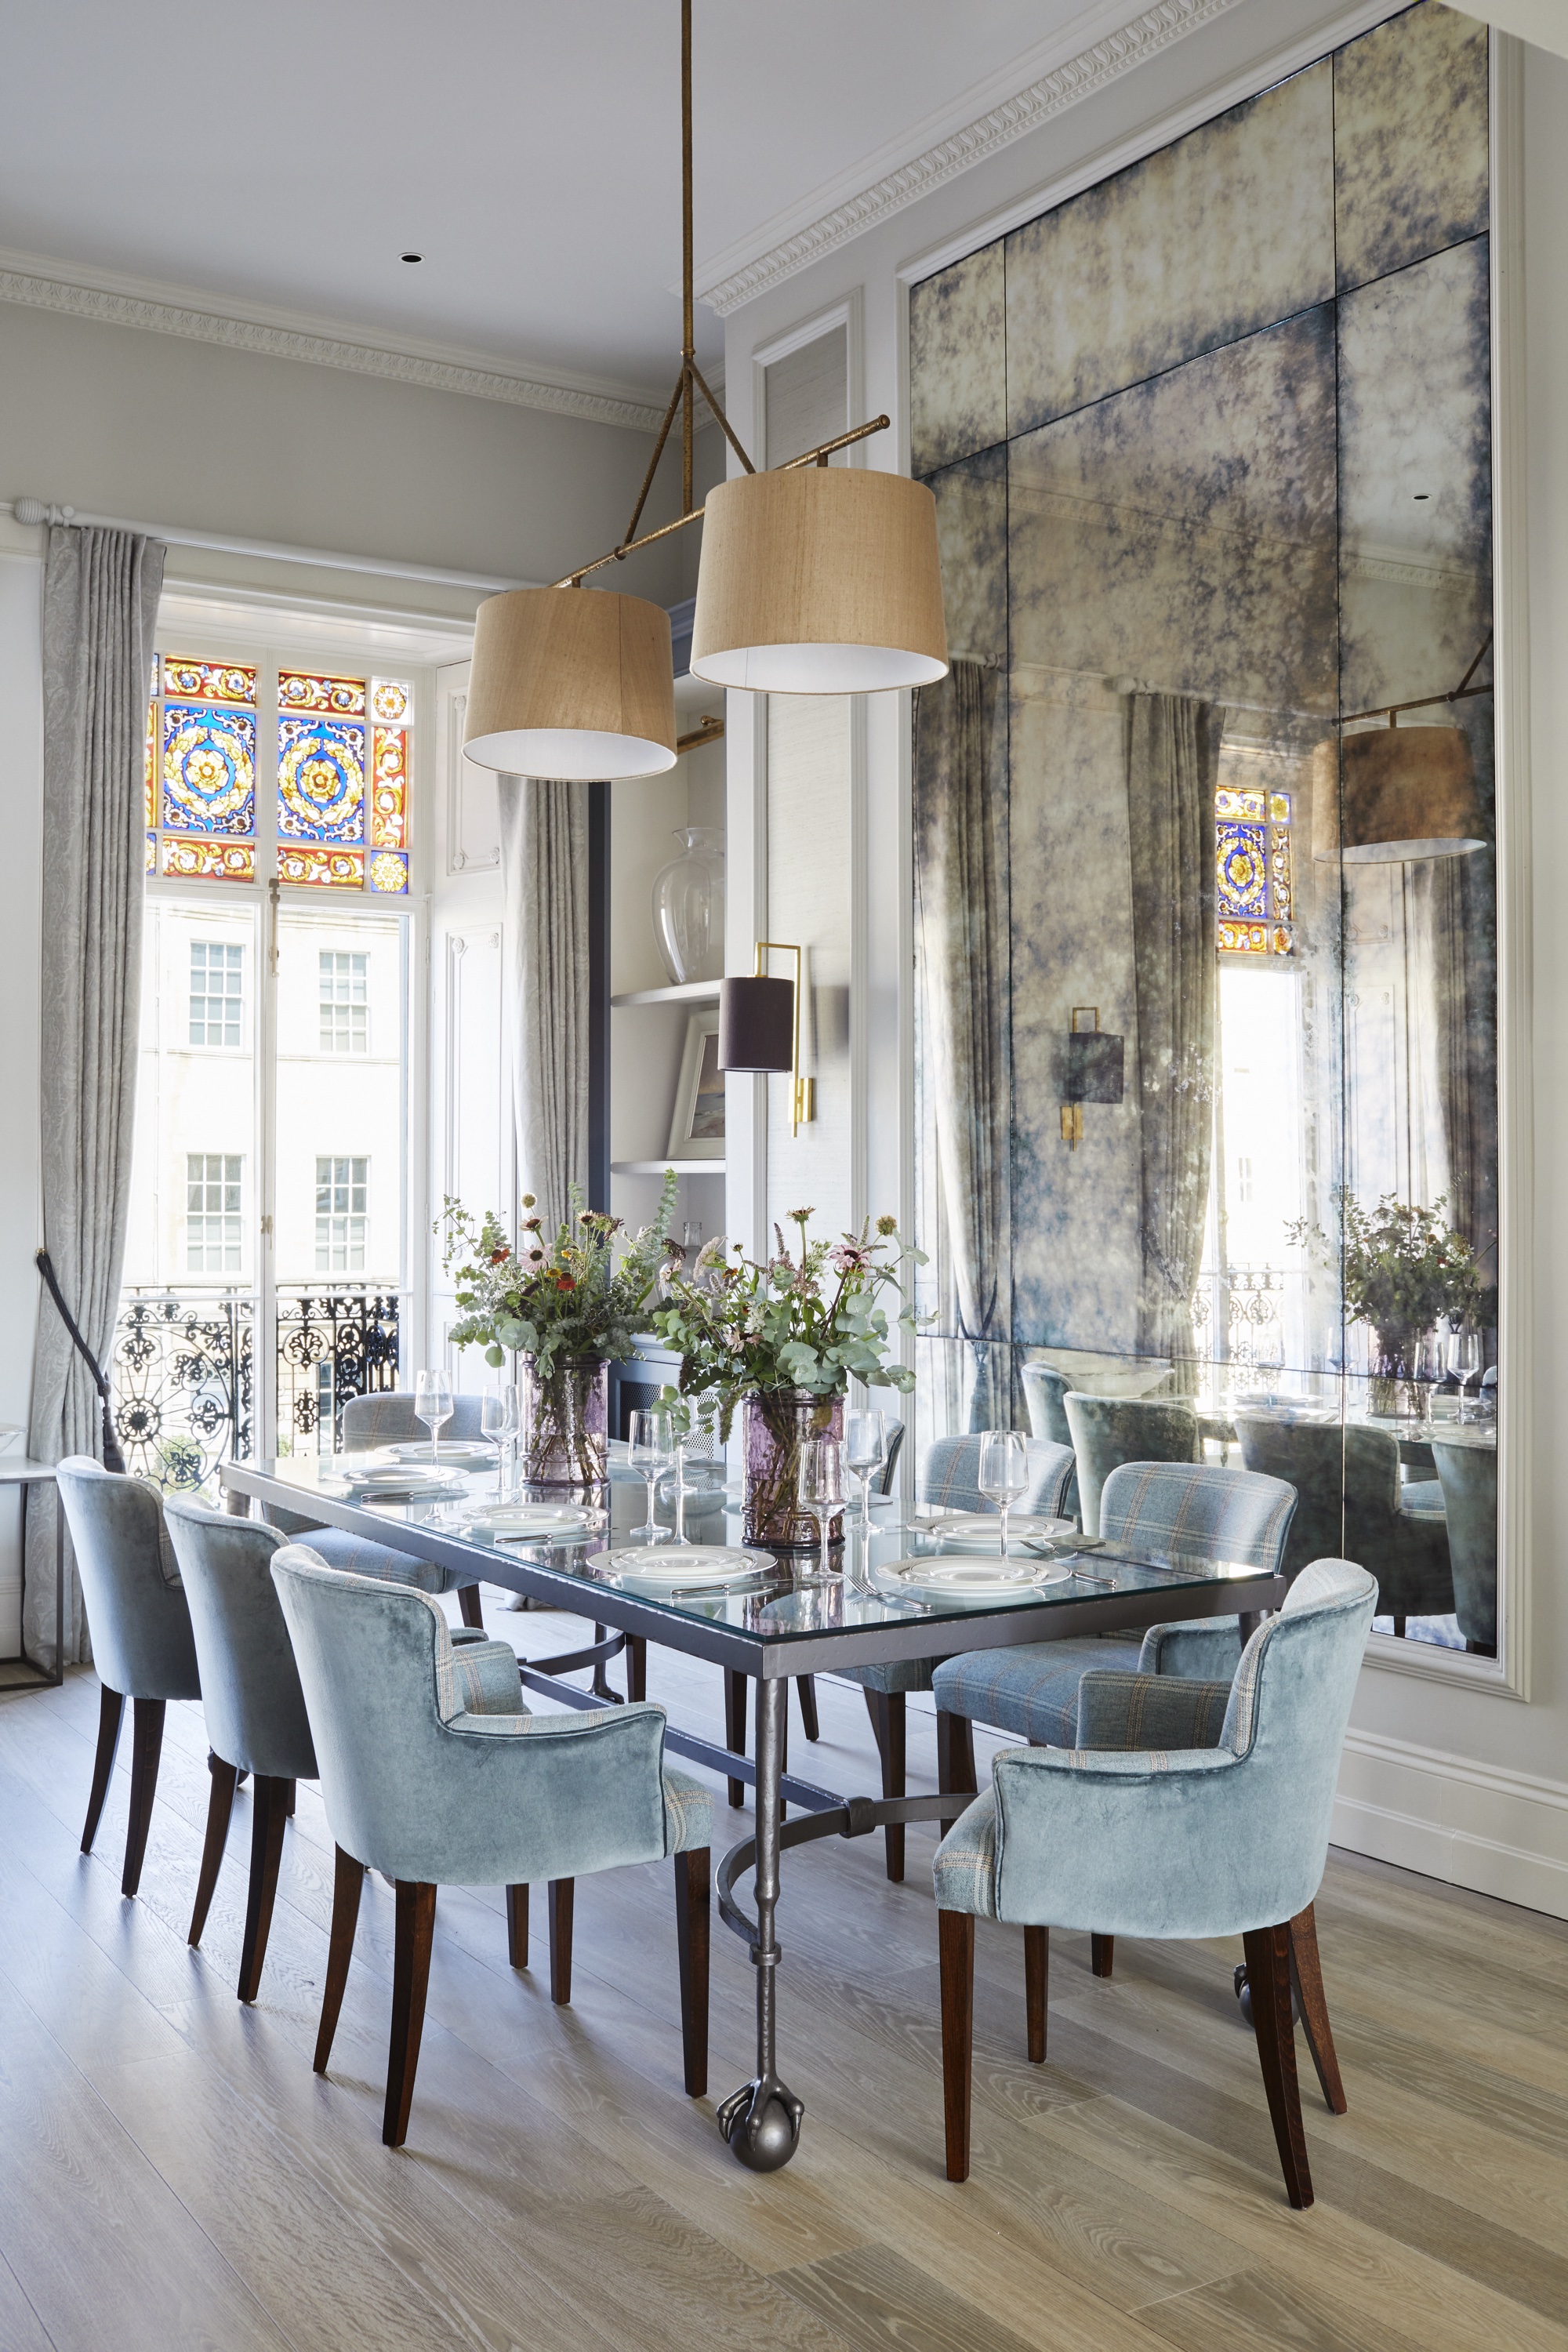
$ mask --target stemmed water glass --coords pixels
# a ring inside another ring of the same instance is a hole
[[[668,1470],[675,1457],[675,1434],[672,1413],[667,1406],[635,1411],[631,1418],[628,1449],[629,1466],[646,1480],[647,1490],[647,1516],[646,1524],[632,1531],[649,1547],[664,1539],[668,1531],[656,1525],[655,1503],[658,1480]]]
[[[1468,1421],[1473,1412],[1476,1401],[1474,1390],[1482,1368],[1481,1336],[1478,1329],[1462,1328],[1451,1333],[1448,1343],[1449,1369],[1458,1386],[1459,1398],[1458,1415],[1461,1422]]]
[[[676,1513],[676,1538],[684,1545],[686,1538],[685,1512],[688,1492],[699,1491],[709,1482],[700,1474],[710,1473],[721,1457],[721,1416],[717,1399],[701,1395],[686,1402],[679,1411],[676,1440],[677,1465]]]
[[[481,1434],[495,1444],[497,1454],[497,1499],[500,1499],[506,1491],[505,1463],[509,1445],[514,1442],[519,1423],[519,1400],[516,1385],[504,1384],[497,1390],[486,1392],[481,1399],[480,1420]]]
[[[981,1436],[977,1485],[981,1493],[996,1503],[1001,1521],[1000,1553],[1005,1559],[1007,1554],[1009,1516],[1013,1506],[1028,1486],[1026,1441],[1021,1433],[1007,1431],[986,1431]]]
[[[800,1509],[817,1523],[820,1552],[820,1575],[823,1580],[831,1580],[829,1529],[834,1517],[844,1510],[847,1500],[844,1485],[843,1446],[837,1439],[824,1437],[806,1440],[801,1444],[797,1485],[797,1500]]]
[[[415,1411],[417,1417],[430,1431],[432,1468],[438,1468],[438,1442],[440,1430],[453,1414],[453,1398],[449,1380],[445,1371],[438,1370],[422,1370],[416,1372]]]
[[[872,1531],[870,1500],[872,1481],[877,1472],[883,1468],[887,1456],[886,1415],[881,1410],[868,1409],[847,1414],[844,1455],[845,1465],[860,1479],[860,1522],[862,1533],[868,1538]]]

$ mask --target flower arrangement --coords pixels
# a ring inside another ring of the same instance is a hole
[[[667,1171],[656,1217],[616,1254],[623,1220],[584,1207],[579,1187],[570,1190],[568,1216],[547,1245],[533,1194],[524,1194],[518,1243],[510,1244],[496,1213],[488,1210],[479,1226],[458,1201],[447,1196],[438,1231],[444,1234],[443,1266],[454,1280],[460,1319],[450,1335],[456,1347],[483,1345],[488,1364],[500,1368],[508,1350],[528,1355],[540,1377],[548,1378],[558,1360],[589,1358],[609,1361],[631,1355],[635,1337],[647,1327],[647,1307],[663,1271],[681,1252],[667,1239],[678,1193],[678,1178]]]
[[[1470,1244],[1444,1220],[1447,1195],[1441,1195],[1428,1207],[1403,1202],[1391,1193],[1381,1196],[1374,1209],[1367,1210],[1344,1189],[1335,1192],[1342,1241],[1337,1254],[1321,1229],[1300,1218],[1286,1227],[1288,1240],[1312,1251],[1328,1267],[1338,1267],[1346,1313],[1352,1320],[1368,1325],[1376,1332],[1378,1368],[1373,1381],[1387,1405],[1398,1382],[1410,1380],[1416,1341],[1444,1317],[1454,1325],[1474,1321],[1484,1298],[1481,1275]]]

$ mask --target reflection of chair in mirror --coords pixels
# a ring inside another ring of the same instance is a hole
[[[1071,1445],[1072,1440],[1063,1402],[1071,1385],[1068,1376],[1047,1364],[1034,1362],[1023,1365],[1020,1377],[1034,1436],[1058,1444]]]
[[[1191,1403],[1175,1399],[1111,1398],[1068,1391],[1063,1401],[1077,1461],[1080,1517],[1085,1535],[1099,1536],[1101,1493],[1109,1474],[1124,1464],[1160,1462],[1196,1463],[1202,1459],[1196,1412]]]
[[[1468,1652],[1495,1657],[1497,1654],[1497,1563],[1498,1456],[1495,1448],[1447,1442],[1434,1434],[1432,1445],[1445,1503],[1456,1613]]]
[[[1393,1617],[1394,1634],[1403,1638],[1408,1615],[1446,1615],[1455,1608],[1447,1536],[1443,1517],[1402,1506],[1398,1442],[1390,1432],[1352,1423],[1294,1422],[1270,1415],[1237,1413],[1237,1427],[1246,1466],[1290,1482],[1300,1496],[1284,1563],[1286,1575],[1293,1575],[1311,1559],[1337,1554],[1357,1560],[1377,1578],[1380,1588],[1379,1615]]]

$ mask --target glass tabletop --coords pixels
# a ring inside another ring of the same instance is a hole
[[[1067,1521],[1026,1520],[1016,1514],[1006,1559],[999,1554],[1000,1520],[964,1513],[942,1513],[895,1500],[876,1501],[868,1536],[855,1509],[844,1513],[845,1540],[832,1548],[826,1577],[817,1552],[774,1552],[743,1544],[740,1499],[718,1485],[687,1490],[684,1547],[673,1539],[673,1498],[662,1493],[655,1510],[660,1540],[648,1545],[647,1484],[613,1458],[607,1486],[588,1491],[522,1486],[499,1505],[495,1472],[453,1468],[443,1492],[395,1500],[350,1483],[355,1473],[392,1466],[389,1455],[282,1459],[253,1466],[307,1498],[319,1494],[468,1551],[548,1567],[582,1585],[581,1614],[594,1617],[595,1589],[627,1595],[656,1610],[773,1641],[926,1622],[949,1624],[1019,1609],[1037,1612],[1121,1595],[1169,1594],[1179,1616],[1182,1593],[1265,1575],[1257,1566],[1148,1549],[1132,1558],[1075,1536]],[[523,1528],[517,1524],[530,1505],[576,1513],[571,1521]]]

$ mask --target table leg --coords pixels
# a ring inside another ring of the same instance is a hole
[[[740,2160],[754,2171],[772,2171],[788,2163],[797,2146],[803,2105],[780,2081],[776,2073],[776,1975],[780,1956],[773,1927],[780,1885],[779,1795],[789,1681],[778,1677],[758,1680],[756,1710],[755,1874],[757,1927],[752,1956],[757,1974],[757,2073],[753,2079],[731,2095],[717,2110],[719,2127]]]
[[[56,1538],[55,1582],[56,1586],[56,1636],[53,1683],[58,1685],[63,1683],[64,1672],[63,1639],[66,1566],[65,1561],[65,1516],[63,1499],[57,1484],[55,1500]]]
[[[250,1515],[250,1497],[237,1486],[224,1488],[225,1510],[228,1515],[247,1518]]]

